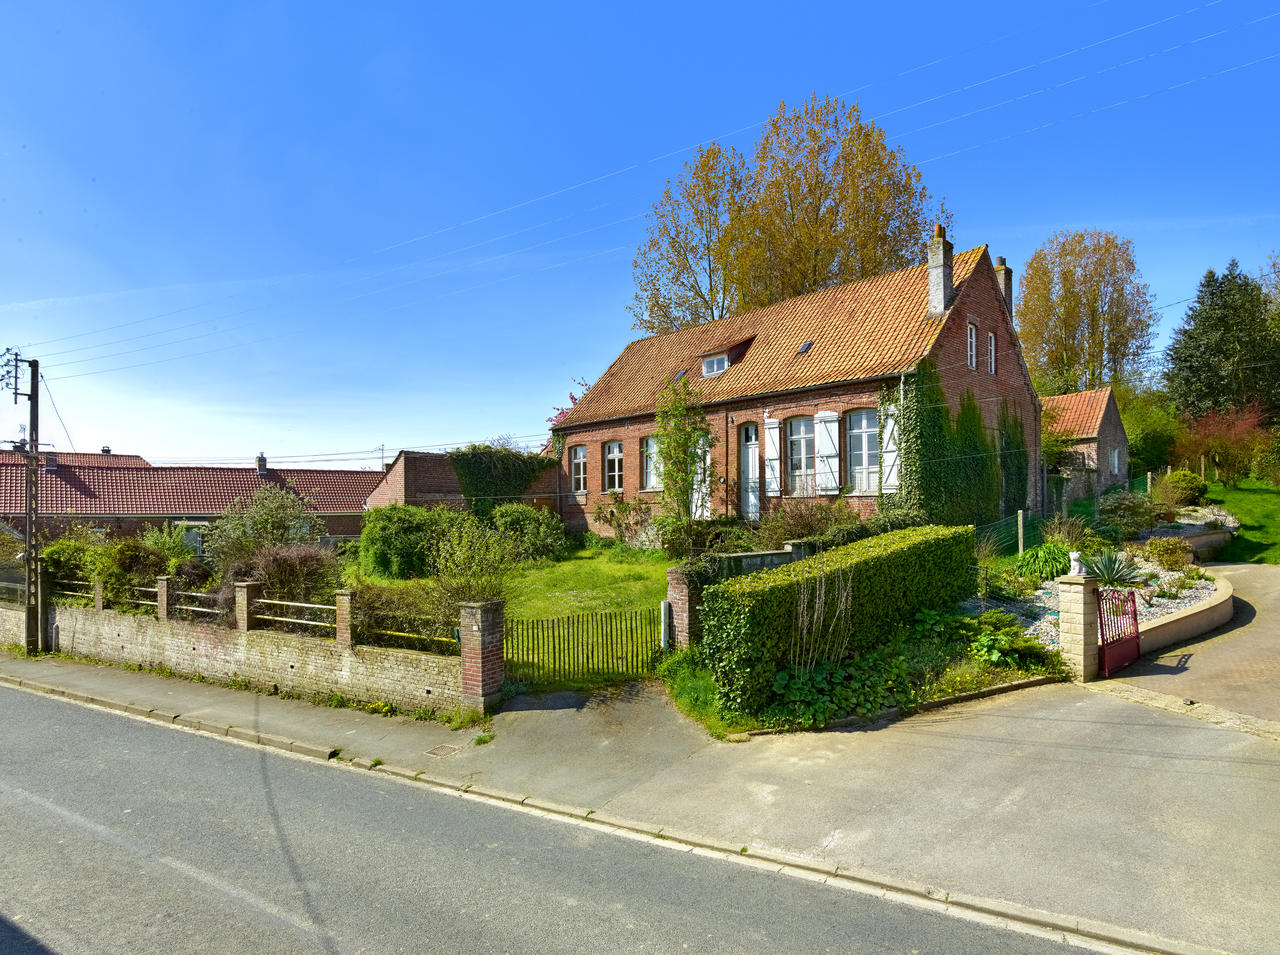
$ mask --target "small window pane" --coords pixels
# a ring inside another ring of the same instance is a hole
[[[587,487],[586,467],[587,463],[587,450],[585,446],[574,446],[571,450],[571,469],[572,489],[576,492],[586,491]]]
[[[623,455],[621,442],[610,442],[605,445],[605,478],[604,487],[606,491],[613,490],[621,491],[623,487],[622,478],[622,465]]]

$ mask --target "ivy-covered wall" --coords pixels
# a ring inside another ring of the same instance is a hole
[[[931,521],[942,524],[987,524],[1026,506],[1029,470],[1026,436],[1020,420],[1004,403],[996,430],[988,433],[978,401],[966,391],[954,417],[933,363],[925,361],[905,383],[886,387],[881,396],[881,422],[895,418],[899,456],[899,490],[881,496],[880,509],[910,508],[924,512]]]
[[[488,517],[496,506],[519,498],[526,493],[540,473],[557,464],[557,459],[540,454],[519,451],[510,448],[475,444],[447,452],[463,494],[473,512],[482,517]]]

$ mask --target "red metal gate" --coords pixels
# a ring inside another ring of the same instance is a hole
[[[1131,591],[1124,592],[1099,589],[1097,593],[1099,640],[1099,670],[1102,676],[1107,677],[1118,670],[1138,659],[1141,653],[1135,594]]]

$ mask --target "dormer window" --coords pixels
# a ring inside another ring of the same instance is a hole
[[[703,377],[711,377],[722,373],[728,366],[728,358],[727,353],[723,353],[704,358],[702,364],[702,371]]]

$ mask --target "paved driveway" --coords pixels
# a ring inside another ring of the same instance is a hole
[[[1122,672],[1115,681],[1182,698],[1188,698],[1238,713],[1272,721],[1280,721],[1280,566],[1253,564],[1211,564],[1210,573],[1228,579],[1235,589],[1235,615],[1228,624],[1206,635],[1139,661]]]

